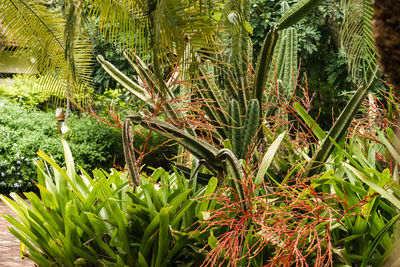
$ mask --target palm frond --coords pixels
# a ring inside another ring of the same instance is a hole
[[[344,20],[340,32],[341,44],[348,58],[349,70],[352,77],[359,83],[364,83],[370,80],[371,75],[375,75],[375,71],[377,66],[377,55],[375,51],[374,41],[372,31],[372,21],[373,13],[372,0],[343,0],[342,5],[344,12]]]
[[[135,0],[137,1],[123,0],[116,1],[108,0],[88,0],[89,4],[92,8],[90,13],[93,18],[97,18],[100,31],[108,38],[121,46],[135,52],[142,58],[147,58],[154,53],[158,53],[162,62],[167,59],[167,54],[175,56],[179,62],[184,58],[185,50],[190,41],[192,51],[213,47],[214,36],[217,29],[218,22],[213,12],[219,8],[220,0],[201,1],[179,0],[167,0],[153,1]],[[160,51],[168,51],[168,53],[162,52]]]
[[[60,9],[50,9],[48,5],[41,1],[7,0],[0,0],[0,13],[2,16],[0,19],[0,24],[8,45],[13,44],[13,49],[17,55],[28,59],[35,62],[35,67],[38,73],[42,75],[43,83],[43,90],[51,92],[54,95],[67,95],[73,98],[82,92],[80,88],[84,85],[90,85],[90,67],[92,63],[92,56],[89,42],[81,36],[73,34],[72,39],[64,34],[65,33],[66,21]],[[70,58],[74,60],[66,60],[66,54]],[[71,51],[69,55],[65,51]]]

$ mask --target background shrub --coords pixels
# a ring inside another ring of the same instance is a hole
[[[39,78],[34,75],[24,74],[26,75],[21,74],[17,75],[14,75],[13,78],[4,79],[2,83],[0,83],[0,95],[7,98],[19,103],[24,106],[30,108],[38,108],[43,109],[47,107],[52,107],[54,103],[61,100],[60,95],[56,92],[45,91],[41,89],[42,83]]]
[[[98,168],[108,169],[113,167],[115,162],[116,165],[123,166],[123,150],[121,138],[121,131],[118,129],[104,125],[93,118],[85,115],[80,117],[76,115],[71,115],[68,120],[69,131],[66,133],[65,138],[68,142],[75,159],[75,162],[87,170],[91,170]]]
[[[0,103],[0,192],[5,193],[11,191],[25,191],[33,189],[33,180],[36,176],[36,171],[33,162],[39,149],[52,156],[59,164],[64,162],[62,146],[59,138],[54,112],[46,112],[31,108],[24,107],[19,103],[3,98]],[[73,114],[68,119],[69,130],[64,137],[68,141],[76,163],[88,171],[97,168],[108,170],[114,166],[124,167],[123,151],[120,130],[102,124],[93,118],[85,115],[79,117]],[[176,146],[169,146],[165,145],[145,157],[142,163],[147,166],[161,166],[170,168],[167,159],[176,155]],[[147,147],[151,148],[168,140],[152,131]],[[133,143],[137,149],[143,147],[145,140],[142,136],[136,136]],[[142,132],[147,136],[147,131]]]
[[[55,117],[53,112],[45,112],[26,108],[17,103],[4,99],[0,99],[0,190],[1,192],[30,190],[33,186],[32,180],[36,177],[35,170],[32,160],[36,158],[36,153],[39,149],[45,151],[49,154],[58,162],[64,162],[62,147],[57,131],[57,127]],[[111,168],[115,160],[121,164],[122,156],[121,136],[119,131],[101,124],[92,118],[84,117],[80,119],[73,117],[69,120],[70,133],[65,137],[69,141],[77,164],[89,169],[100,168]]]

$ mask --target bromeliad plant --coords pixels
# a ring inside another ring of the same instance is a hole
[[[338,260],[347,266],[381,266],[389,258],[396,243],[398,227],[397,222],[399,218],[398,210],[400,205],[399,198],[399,186],[397,180],[397,168],[392,169],[390,154],[396,162],[400,159],[394,147],[399,142],[391,129],[387,129],[387,137],[377,128],[373,126],[375,124],[373,110],[369,107],[367,124],[358,122],[348,138],[344,138],[339,142],[331,141],[335,148],[321,169],[326,174],[312,181],[324,192],[337,194],[341,199],[346,199],[347,206],[340,203],[341,208],[345,208],[363,204],[355,209],[355,216],[345,217],[341,227],[332,230],[332,236],[334,251],[338,253]],[[311,119],[300,105],[296,104],[295,109],[319,140],[323,141],[326,136],[315,121]]]
[[[24,194],[27,200],[14,193],[10,193],[13,200],[5,196],[0,197],[11,209],[20,221],[7,214],[2,214],[15,228],[9,229],[27,249],[23,254],[40,266],[49,266],[53,265],[70,266],[172,266],[176,261],[195,262],[202,261],[203,256],[196,248],[203,237],[200,232],[192,233],[198,226],[197,220],[204,217],[204,212],[214,206],[216,201],[211,201],[206,197],[213,192],[218,184],[216,178],[210,179],[206,187],[197,186],[196,179],[189,181],[185,179],[177,172],[170,174],[159,168],[148,178],[141,176],[142,186],[134,188],[130,185],[125,174],[114,170],[110,174],[100,170],[95,170],[92,177],[82,169],[80,175],[76,173],[71,153],[65,141],[63,141],[67,169],[62,168],[43,152],[38,153],[52,168],[40,161],[36,162],[38,170],[38,186],[40,197],[32,192]],[[201,198],[201,205],[196,201]]]
[[[5,196],[0,197],[19,218],[20,222],[7,214],[2,214],[14,227],[9,230],[29,249],[24,254],[40,266],[49,266],[54,264],[67,266],[82,265],[88,266],[97,264],[110,265],[116,264],[120,266],[123,262],[134,263],[133,249],[128,243],[129,231],[128,218],[124,211],[130,204],[129,198],[126,192],[132,190],[121,173],[114,171],[108,175],[100,170],[93,171],[93,178],[83,171],[81,176],[76,173],[71,153],[65,141],[63,141],[65,155],[66,169],[62,168],[43,152],[39,151],[39,155],[52,167],[48,168],[42,161],[36,162],[38,173],[38,186],[40,197],[33,192],[25,193],[26,201],[15,193],[11,193],[12,200]],[[119,255],[118,251],[125,252],[125,256]]]
[[[399,186],[396,180],[397,168],[391,175],[389,152],[396,161],[400,158],[394,147],[400,143],[391,130],[387,130],[388,139],[377,129],[372,129],[366,138],[359,134],[360,128],[354,128],[349,138],[338,143],[331,141],[336,147],[329,159],[316,175],[306,179],[304,165],[309,159],[304,151],[297,150],[296,153],[303,156],[304,160],[293,165],[284,177],[280,177],[271,169],[273,161],[283,143],[283,134],[271,144],[258,169],[246,172],[246,177],[241,183],[248,205],[244,208],[232,196],[238,195],[234,187],[221,188],[215,195],[220,208],[211,211],[203,224],[212,232],[208,244],[212,248],[203,265],[210,266],[224,262],[230,266],[292,266],[382,266],[391,255],[398,242],[398,230]],[[325,134],[311,118],[304,113],[301,107],[296,104],[296,108],[318,138],[322,140]],[[309,151],[313,151],[319,144],[310,144]]]

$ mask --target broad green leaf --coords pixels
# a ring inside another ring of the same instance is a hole
[[[164,208],[162,208],[159,214],[160,218],[160,228],[158,236],[158,249],[156,257],[155,266],[160,266],[167,251],[170,244],[169,231],[169,211],[168,211]]]
[[[207,199],[213,192],[214,193],[218,184],[218,179],[214,177],[212,178],[211,178],[208,184],[204,193],[204,196],[207,197],[205,200],[204,198],[201,204],[200,203],[199,210],[195,213],[201,216],[203,211],[207,211],[208,209],[209,201],[211,200]]]

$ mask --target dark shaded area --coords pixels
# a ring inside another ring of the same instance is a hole
[[[376,47],[380,56],[380,61],[383,72],[387,74],[393,86],[395,96],[400,97],[400,2],[397,0],[379,0],[373,2],[374,10],[374,35]]]

